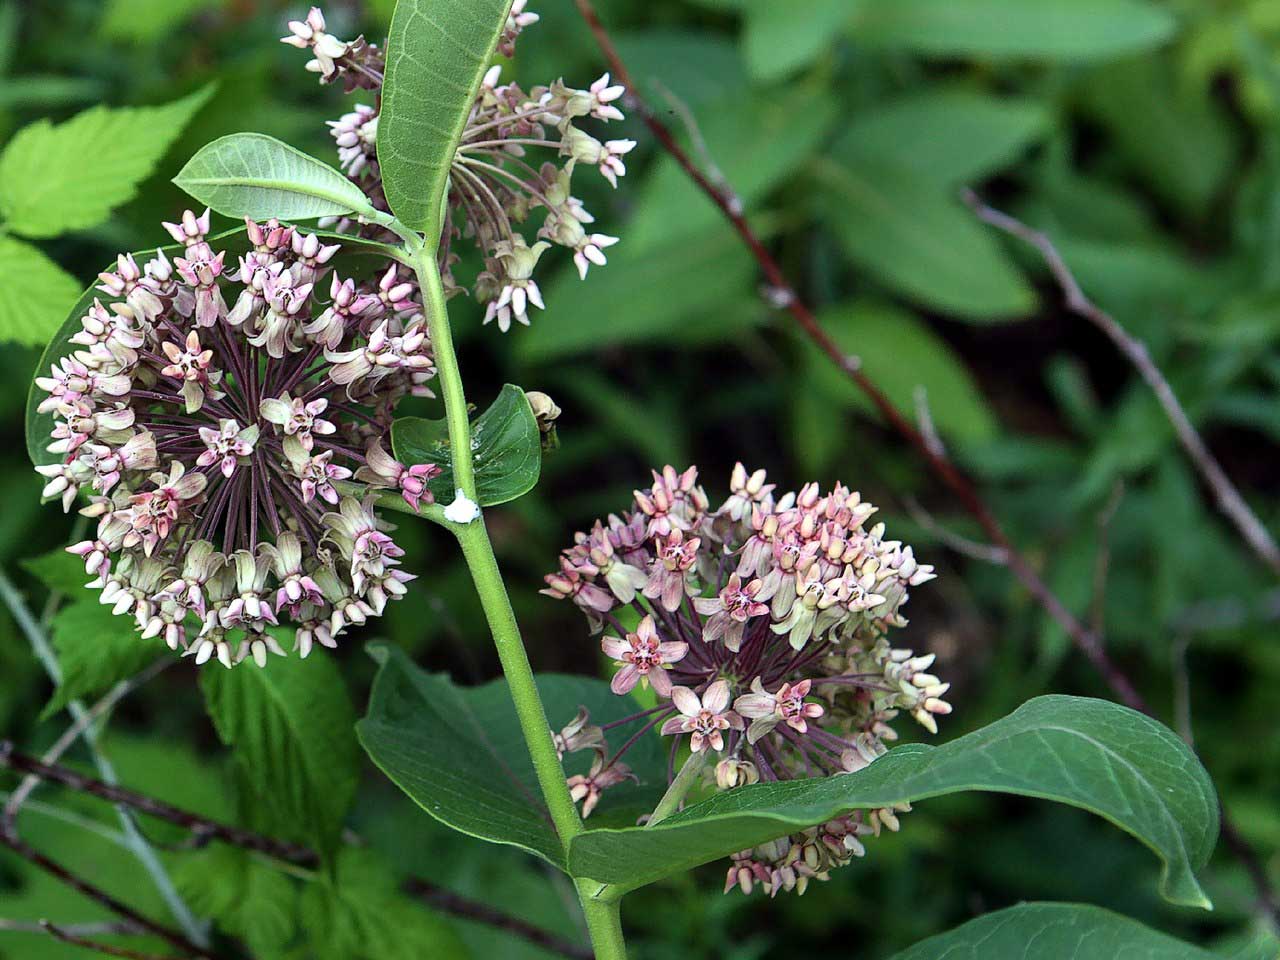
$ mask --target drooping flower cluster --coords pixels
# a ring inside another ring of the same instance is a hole
[[[579,273],[584,280],[591,265],[605,265],[605,252],[618,238],[590,230],[595,219],[571,192],[571,178],[578,167],[594,167],[614,187],[627,170],[623,159],[636,145],[629,139],[600,140],[578,126],[583,120],[616,121],[624,119],[617,105],[625,90],[605,74],[585,89],[570,88],[562,81],[525,90],[515,83],[499,84],[501,66],[495,65],[485,75],[450,169],[449,212],[439,247],[440,266],[447,296],[464,292],[451,271],[458,258],[454,247],[463,238],[473,241],[483,254],[485,266],[469,289],[486,308],[485,323],[494,322],[505,333],[513,322],[529,325],[529,307],[544,308],[543,294],[533,275],[543,254],[555,244],[569,249]],[[315,58],[308,64],[326,83],[342,77],[349,91],[359,85],[374,90],[381,88],[381,56],[361,38],[348,44],[325,32],[324,14],[314,7],[306,20],[292,22],[285,43],[311,50]],[[378,106],[357,103],[352,111],[329,123],[342,167],[380,209],[386,209],[377,157]],[[515,0],[498,51],[511,57],[518,34],[539,17],[525,8],[525,0]],[[376,233],[380,228],[346,220],[337,222],[338,230]],[[529,151],[555,157],[538,162]]]
[[[102,295],[83,318],[68,354],[35,382],[48,395],[37,407],[54,421],[49,449],[59,461],[36,469],[47,479],[43,494],[69,510],[79,495],[89,502],[80,512],[98,521],[94,537],[72,546],[115,614],[133,617],[143,638],[159,637],[203,663],[214,656],[228,667],[250,655],[262,666],[268,652],[284,654],[268,628],[293,625],[296,649],[305,657],[316,643],[332,647],[347,627],[379,615],[412,577],[398,569],[401,551],[367,504],[339,490],[345,480],[398,491],[413,508],[432,497],[425,484],[439,468],[398,464],[383,448],[397,399],[407,394],[426,395],[435,366],[417,289],[393,264],[366,278],[340,277],[330,265],[340,248],[286,225],[247,221],[247,249],[237,262],[209,242],[209,215],[189,212],[165,228],[184,249],[171,259],[161,251],[141,266],[127,253],[99,278]]]
[[[631,718],[672,738],[672,765],[684,737],[691,752],[714,757],[714,783],[720,791],[751,783],[853,772],[874,761],[897,736],[890,723],[903,711],[933,734],[937,716],[949,713],[947,685],[928,672],[935,658],[892,646],[888,632],[907,623],[902,613],[910,588],[934,578],[932,567],[917,563],[911,547],[885,537],[884,524],[867,525],[876,508],[841,484],[824,494],[814,482],[793,493],[776,495],[763,470],[750,473],[739,463],[732,473],[729,498],[713,509],[694,469],[654,471],[652,487],[636,491],[631,509],[576,535],[542,593],[577,604],[601,638],[601,648],[616,664],[611,689],[624,696],[638,685],[652,687],[660,706]],[[864,852],[861,837],[897,827],[904,806],[851,814],[733,856],[725,889],[799,890]],[[581,716],[556,738],[563,751],[590,749],[597,756],[589,774],[571,784],[575,796],[594,806],[602,790],[629,777],[628,766],[606,748],[604,731]]]

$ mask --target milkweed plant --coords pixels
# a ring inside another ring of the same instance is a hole
[[[454,298],[474,300],[489,332],[511,335],[542,319],[545,264],[565,257],[588,282],[626,231],[597,221],[573,191],[587,177],[621,190],[635,140],[615,135],[628,92],[607,73],[578,87],[557,76],[527,87],[508,78],[520,35],[539,20],[523,0],[400,0],[386,44],[338,38],[315,7],[282,40],[305,54],[305,69],[350,95],[350,110],[329,122],[338,168],[254,132],[227,136],[200,149],[175,179],[197,202],[162,225],[157,249],[117,256],[52,343],[34,383],[31,417],[45,502],[88,518],[87,535],[66,548],[83,561],[88,591],[136,628],[138,644],[164,645],[206,670],[282,670],[275,658],[326,656],[415,588],[415,561],[397,541],[396,527],[423,518],[454,537],[469,565],[503,665],[508,716],[525,747],[498,760],[540,792],[531,826],[500,814],[480,824],[465,808],[471,775],[465,752],[421,762],[464,785],[461,799],[406,771],[396,734],[361,736],[368,753],[432,815],[477,837],[525,848],[573,877],[597,958],[625,956],[619,905],[630,890],[717,859],[726,894],[797,894],[868,854],[867,840],[898,831],[914,801],[967,788],[1026,794],[1090,808],[1143,841],[1163,860],[1162,891],[1174,902],[1207,905],[1194,874],[1208,856],[1218,820],[1212,790],[1192,753],[1163,727],[1113,703],[1064,697],[1039,697],[1005,719],[937,746],[894,743],[907,731],[930,740],[953,709],[934,656],[902,641],[911,594],[936,576],[856,489],[841,482],[780,478],[738,462],[727,479],[665,464],[637,482],[632,500],[580,532],[548,568],[540,593],[578,608],[586,622],[568,642],[586,663],[599,654],[600,678],[535,679],[507,595],[540,585],[503,582],[482,515],[530,489],[559,408],[547,395],[510,386],[472,423],[447,315]],[[398,670],[410,712],[432,710],[433,678],[393,651],[375,649],[382,669],[366,721],[387,732],[380,688]],[[440,423],[401,415],[402,400],[438,396],[446,415]],[[475,249],[483,268],[465,276],[459,254]],[[215,232],[211,212],[232,218],[233,228]]]

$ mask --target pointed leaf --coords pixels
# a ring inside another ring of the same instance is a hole
[[[507,19],[511,0],[398,0],[388,36],[385,82],[378,132],[377,152],[388,202],[395,215],[408,226],[426,232],[433,243],[440,230],[440,210],[453,157],[482,78]]]
[[[254,792],[254,808],[276,829],[290,838],[312,842],[327,850],[333,848],[354,794],[359,774],[359,753],[353,733],[355,715],[343,678],[332,658],[320,655],[307,658],[274,658],[267,668],[259,669],[250,661],[228,670],[213,662],[201,671],[200,683],[209,713],[222,742],[232,748],[237,763]]]
[[[499,505],[518,498],[536,486],[541,470],[541,434],[529,402],[519,387],[507,383],[494,402],[472,425],[473,458],[478,500],[481,506]],[[444,503],[452,502],[455,487],[451,462],[451,451],[445,422],[414,417],[396,419],[392,427],[392,444],[395,457],[405,464],[435,463],[443,472],[429,483],[429,490]]]
[[[1213,960],[1217,955],[1149,928],[1131,919],[1092,905],[1055,903],[1026,903],[986,914],[945,933],[929,938],[895,955],[891,960],[936,960],[941,957],[992,960],[1081,960],[1085,958],[1127,958],[1131,960]]]
[[[13,230],[26,236],[45,237],[94,226],[106,219],[112,209],[132,199],[139,183],[149,175],[188,122],[215,91],[210,84],[181,99],[162,106],[127,108],[94,107],[56,126],[45,118],[24,128],[11,140],[0,157],[0,213]]]
[[[1053,800],[1093,811],[1145,843],[1163,862],[1160,890],[1172,902],[1208,908],[1209,902],[1193,874],[1207,862],[1218,832],[1218,805],[1212,782],[1184,741],[1157,721],[1115,703],[1085,698],[1046,696],[1033,699],[1005,718],[940,747],[912,744],[896,748],[856,773],[831,777],[758,784],[718,794],[684,810],[652,829],[594,830],[574,838],[570,853],[570,874],[634,887],[858,809],[870,809],[968,790],[1001,792]]]
[[[132,617],[113,615],[110,607],[100,604],[97,597],[82,588],[58,613],[51,624],[51,638],[62,675],[53,697],[42,713],[42,717],[47,717],[62,709],[73,700],[104,694],[117,683],[135,675],[167,651],[163,643],[156,639],[145,640],[138,637]]]
[[[381,664],[366,716],[357,726],[360,742],[378,767],[430,815],[458,831],[493,842],[514,845],[563,867],[561,847],[543,802],[505,681],[474,688],[456,687],[446,675],[421,671],[398,647],[370,646],[370,653]],[[620,719],[641,710],[632,698],[615,696],[605,682],[589,678],[544,674],[536,680],[553,729],[560,729],[573,719],[580,705],[588,708],[594,724]],[[611,788],[590,822],[630,823],[653,806],[665,788],[665,766],[656,735],[640,741],[628,751],[627,761],[642,782]],[[589,758],[580,752],[565,757],[568,773],[585,773]]]
[[[361,190],[338,170],[272,137],[255,133],[236,133],[214,140],[197,151],[172,181],[200,202],[227,216],[238,218],[300,220],[357,213],[372,212],[373,208]]]

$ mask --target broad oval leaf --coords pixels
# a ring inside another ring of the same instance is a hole
[[[514,500],[533,488],[539,479],[541,467],[541,434],[528,400],[519,386],[506,384],[491,406],[472,423],[472,452],[478,500],[481,506],[493,506]],[[405,464],[435,463],[443,472],[428,483],[429,489],[442,503],[452,502],[455,489],[449,440],[445,421],[406,416],[395,421],[392,427],[392,443],[395,456]]]
[[[41,338],[47,344],[36,367],[38,377],[46,375],[51,365],[75,350],[70,338],[81,330],[81,320],[96,297],[103,297],[96,285],[90,285],[75,301],[51,338]],[[33,383],[29,387],[24,421],[28,456],[35,466],[56,462],[61,458],[45,449],[54,422],[51,414],[41,414],[36,410],[44,395]],[[353,257],[372,257],[380,261],[392,255],[393,250],[385,244],[348,235],[314,229],[317,235],[342,244],[342,249],[337,256],[341,261]],[[227,249],[229,258],[247,252],[248,244],[244,228],[235,228],[209,237],[209,241],[220,249]],[[170,257],[183,251],[182,245],[171,244],[163,247],[136,251],[132,254],[141,264],[151,258],[158,248]],[[4,303],[3,293],[0,293],[0,312]],[[114,264],[107,264],[104,270],[114,269]],[[0,262],[0,278],[3,278],[3,264]]]
[[[317,655],[304,660],[296,657],[276,660],[263,670],[247,664],[228,671],[215,664],[201,672],[200,683],[210,717],[222,742],[231,748],[240,770],[253,791],[257,815],[268,822],[266,827],[289,838],[312,843],[328,853],[336,848],[343,820],[354,796],[360,772],[359,751],[353,733],[355,714],[343,677],[332,658]]]
[[[1173,13],[1145,0],[970,0],[960,4],[950,0],[872,0],[857,5],[850,31],[855,40],[868,45],[938,55],[1002,56],[1070,60],[1103,59],[1154,47],[1171,38],[1178,26]]]
[[[931,937],[895,955],[891,960],[934,960],[938,958],[998,960],[1109,960],[1122,957],[1131,960],[1215,960],[1218,955],[1151,929],[1131,919],[1092,905],[1059,903],[1026,903],[983,915],[945,933]]]
[[[1163,862],[1160,890],[1167,899],[1177,903],[1208,908],[1210,904],[1194,875],[1212,853],[1219,825],[1216,794],[1208,776],[1186,744],[1170,730],[1143,714],[1107,701],[1063,696],[1035,697],[1005,718],[940,747],[916,744],[897,747],[857,773],[832,777],[759,784],[721,793],[687,808],[651,829],[592,830],[574,839],[570,852],[570,873],[631,888],[859,809],[869,809],[963,791],[993,791],[1053,800],[1095,812],[1148,845]]]
[[[388,204],[402,223],[426,233],[434,243],[441,227],[440,210],[453,157],[482,78],[507,19],[511,0],[398,0],[392,19],[387,44],[385,82],[378,128],[377,152]]]
[[[226,216],[294,220],[359,213],[371,213],[374,209],[361,190],[338,170],[274,138],[259,133],[236,133],[216,139],[198,150],[172,181],[198,201]]]
[[[457,831],[493,842],[517,846],[564,868],[562,849],[543,802],[506,683],[500,680],[475,688],[456,687],[447,675],[424,672],[399,648],[373,644],[368,651],[382,665],[373,686],[368,713],[356,727],[360,742],[378,767],[426,812]],[[543,674],[536,681],[553,730],[571,722],[580,706],[588,708],[593,723],[605,723],[643,710],[632,698],[615,696],[605,682],[591,678]],[[665,789],[665,762],[657,736],[637,742],[627,753],[627,762],[642,782],[614,787],[591,818],[592,822],[631,823],[655,804]],[[585,773],[589,757],[580,753],[565,757],[568,773]]]

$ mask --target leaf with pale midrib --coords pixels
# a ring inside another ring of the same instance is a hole
[[[385,81],[378,133],[377,153],[389,206],[400,220],[414,229],[437,233],[440,227],[440,207],[454,154],[481,81],[507,17],[511,0],[398,0],[388,36]]]
[[[983,915],[955,929],[929,938],[893,956],[891,960],[1078,960],[1213,960],[1217,955],[1154,930],[1128,918],[1092,905],[1056,903],[1027,903]]]
[[[236,133],[214,140],[196,152],[172,181],[195,199],[224,215],[239,218],[296,220],[374,211],[372,205],[359,188],[338,170],[272,137],[255,133]]]
[[[876,808],[963,791],[992,791],[1049,799],[1090,810],[1144,842],[1163,862],[1160,890],[1172,902],[1208,908],[1209,902],[1194,876],[1211,854],[1218,832],[1217,798],[1207,774],[1184,742],[1156,720],[1108,701],[1061,696],[1034,698],[1003,719],[940,747],[912,744],[896,748],[857,773],[824,778],[758,784],[715,795],[680,812],[653,829],[595,830],[574,838],[570,853],[571,874],[635,887],[858,809]]]

